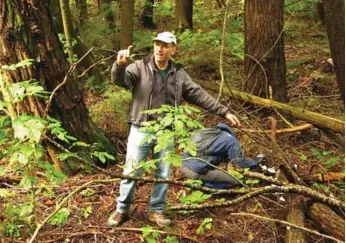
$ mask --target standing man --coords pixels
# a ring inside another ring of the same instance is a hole
[[[139,176],[143,173],[143,168],[135,169],[141,161],[146,160],[150,152],[155,146],[155,139],[149,143],[140,144],[141,142],[149,133],[140,131],[141,126],[145,121],[157,120],[157,114],[151,115],[141,113],[143,110],[156,109],[165,104],[178,107],[183,100],[203,108],[208,111],[219,115],[228,119],[232,125],[241,126],[237,117],[229,112],[227,107],[220,104],[216,104],[216,100],[198,85],[192,81],[189,75],[185,72],[183,68],[176,64],[171,60],[171,56],[175,54],[177,42],[175,36],[170,32],[161,32],[153,39],[154,49],[154,54],[148,58],[132,63],[126,67],[128,56],[129,54],[127,50],[122,50],[118,52],[117,59],[113,66],[111,74],[112,81],[117,85],[132,91],[132,101],[129,116],[129,121],[131,125],[128,139],[126,161],[123,175],[130,175]],[[120,195],[117,199],[117,209],[110,217],[107,222],[108,226],[118,226],[128,219],[129,208],[132,201],[136,182],[132,180],[122,180],[120,184]],[[156,183],[151,194],[150,202],[149,221],[157,223],[161,227],[170,225],[172,221],[164,216],[163,212],[164,210],[168,185],[164,183]],[[170,165],[164,162],[157,162],[155,174],[156,178],[162,178],[167,179],[170,175]],[[154,154],[154,159],[162,158],[167,150],[174,150],[173,140],[167,149]]]

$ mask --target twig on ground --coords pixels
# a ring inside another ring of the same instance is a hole
[[[327,238],[334,241],[342,243],[344,241],[341,241],[333,237],[323,234],[320,233],[316,231],[290,223],[286,221],[270,218],[257,215],[249,213],[231,213],[231,216],[245,216],[257,218],[263,220],[269,221],[286,225],[293,228],[311,233],[322,237]]]
[[[225,202],[221,202],[199,205],[183,205],[170,207],[169,210],[173,211],[184,210],[197,210],[209,208],[225,207],[235,205],[243,202],[256,196],[268,193],[282,192],[285,193],[295,193],[303,195],[307,197],[313,198],[330,206],[344,207],[344,202],[338,200],[334,198],[326,196],[309,188],[302,186],[290,184],[285,186],[266,186],[258,189],[254,191],[249,192],[244,195],[238,197],[238,198]]]
[[[67,238],[71,238],[80,236],[91,235],[101,235],[105,234],[102,232],[98,232],[89,231],[85,232],[80,232],[69,234],[67,234],[65,235],[52,240],[42,241],[39,242],[46,243],[53,243],[58,241],[63,240]],[[64,234],[63,232],[59,234]]]
[[[193,242],[199,243],[201,242],[191,237],[177,233],[172,232],[168,232],[154,229],[155,230],[147,230],[150,232],[158,232],[159,234],[166,235],[170,235],[177,236],[177,237],[189,240]],[[132,232],[143,233],[143,229],[139,228],[132,228],[120,227],[116,227],[112,229],[115,231],[121,231]]]

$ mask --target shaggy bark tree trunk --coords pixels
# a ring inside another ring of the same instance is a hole
[[[271,86],[273,99],[282,102],[287,102],[286,79],[286,68],[284,52],[284,36],[283,32],[284,20],[284,0],[245,0],[245,49],[244,72],[246,80],[245,87],[249,93],[265,98],[269,98],[269,86]]]
[[[182,32],[187,29],[193,29],[193,0],[176,0],[176,14],[177,26],[178,30]]]
[[[323,2],[325,13],[325,18],[327,30],[330,49],[335,69],[337,81],[342,101],[345,107],[345,0],[323,0]]]
[[[61,44],[57,36],[54,31],[53,24],[49,11],[47,0],[33,0],[29,1],[23,0],[0,1],[0,36],[0,65],[13,64],[28,58],[37,60],[32,66],[5,73],[7,79],[10,83],[14,83],[33,79],[39,81],[44,88],[48,91],[52,91],[55,87],[61,83],[69,67]],[[63,126],[70,134],[87,143],[100,143],[108,152],[115,153],[114,148],[91,120],[83,103],[81,93],[73,77],[69,77],[69,81],[55,94],[51,108],[50,115],[61,121]],[[17,108],[18,112],[26,112],[40,116],[44,114],[45,106],[43,101],[37,98],[32,97],[27,100],[19,104]]]
[[[121,19],[120,40],[120,49],[127,49],[127,47],[133,43],[133,38],[134,18],[134,0],[121,0]]]

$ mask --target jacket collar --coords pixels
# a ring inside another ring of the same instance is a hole
[[[145,64],[149,64],[152,68],[153,70],[157,70],[154,60],[154,55],[152,55],[147,57],[143,60]],[[168,62],[170,62],[169,67],[169,72],[172,71],[178,71],[181,67],[182,69],[182,65],[178,64],[177,64],[171,60]]]

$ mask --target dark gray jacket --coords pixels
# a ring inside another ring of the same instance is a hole
[[[123,87],[132,91],[132,101],[129,116],[129,122],[136,125],[140,125],[144,122],[149,120],[148,115],[141,113],[142,111],[160,107],[162,104],[166,104],[174,106],[179,106],[183,100],[200,107],[210,112],[224,117],[228,111],[228,108],[220,104],[215,105],[217,101],[198,85],[192,81],[190,77],[181,66],[176,64],[172,60],[170,62],[168,74],[166,80],[163,80],[154,62],[154,56],[150,57],[142,60],[136,61],[125,68],[117,66],[115,61],[112,69],[111,76],[112,82],[119,86]],[[156,95],[153,99],[153,94],[161,94],[162,93],[166,99],[164,100],[157,99]]]

